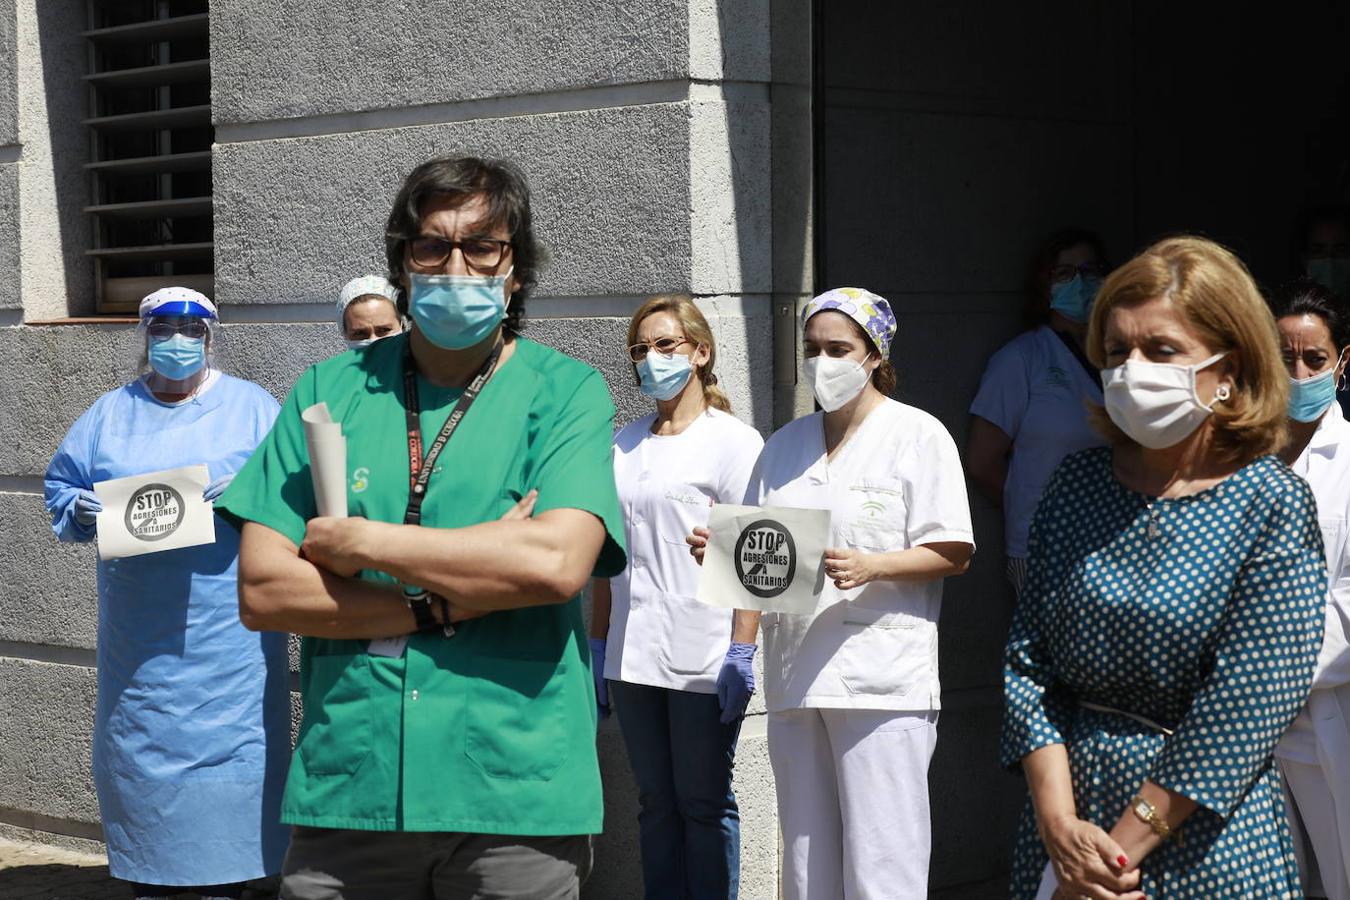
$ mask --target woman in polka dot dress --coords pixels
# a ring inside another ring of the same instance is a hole
[[[1092,313],[1086,351],[1102,372],[1105,406],[1095,417],[1112,445],[1071,455],[1056,471],[1032,521],[1027,585],[1010,634],[1005,663],[1006,712],[1002,762],[1025,772],[1031,796],[1018,833],[1011,894],[1016,898],[1292,898],[1303,896],[1272,750],[1306,699],[1322,635],[1326,575],[1313,497],[1306,484],[1271,454],[1284,443],[1288,387],[1274,323],[1241,262],[1214,243],[1175,237],[1148,249],[1107,278]]]

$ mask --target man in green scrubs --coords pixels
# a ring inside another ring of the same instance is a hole
[[[408,175],[389,219],[387,249],[391,273],[411,310],[413,330],[309,367],[294,387],[273,430],[216,506],[242,526],[239,614],[249,628],[301,633],[304,716],[285,791],[282,819],[295,827],[283,874],[283,898],[574,898],[590,868],[590,835],[601,830],[601,786],[594,741],[596,711],[578,593],[589,578],[617,575],[626,563],[611,457],[614,410],[607,387],[596,370],[518,335],[525,296],[534,283],[537,254],[524,175],[510,163],[464,158],[432,160]],[[318,516],[300,413],[323,401],[346,437],[348,519]]]

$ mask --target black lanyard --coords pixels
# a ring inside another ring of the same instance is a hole
[[[420,419],[420,404],[417,387],[415,366],[410,351],[404,357],[404,383],[410,475],[410,493],[403,524],[419,525],[421,518],[420,511],[437,459],[490,377],[503,349],[500,339],[495,345],[482,366],[467,386],[423,458]]]

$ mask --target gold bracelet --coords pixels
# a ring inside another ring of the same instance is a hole
[[[1136,794],[1131,803],[1131,809],[1135,816],[1148,825],[1157,836],[1163,840],[1173,840],[1177,845],[1182,845],[1182,835],[1179,827],[1174,829],[1161,817],[1157,813],[1156,807],[1146,799]]]

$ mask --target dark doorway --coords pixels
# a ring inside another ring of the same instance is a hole
[[[964,446],[970,402],[990,354],[1018,333],[1029,254],[1060,225],[1082,225],[1102,233],[1116,263],[1164,234],[1203,233],[1235,249],[1265,286],[1294,274],[1293,229],[1303,208],[1350,198],[1350,6],[1329,0],[1246,8],[1229,5],[1057,0],[1038,4],[833,2],[816,4],[817,286],[864,286],[892,300],[901,324],[893,352],[901,400],[936,414]],[[942,707],[938,750],[929,776],[934,816],[933,887],[941,897],[980,896],[1007,869],[1012,829],[1024,797],[1022,782],[998,771],[997,754],[1002,707],[1001,654],[1012,603],[1004,576],[1001,514],[971,492],[978,550],[972,572],[947,584],[941,624]]]

